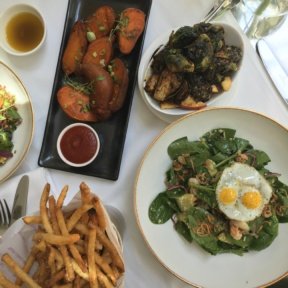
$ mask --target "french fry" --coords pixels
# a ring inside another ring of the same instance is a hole
[[[52,234],[44,233],[40,232],[36,232],[33,237],[33,240],[40,241],[38,240],[43,240],[50,244],[55,245],[59,245],[59,246],[63,245],[67,245],[72,244],[76,242],[80,239],[80,235],[78,234],[70,234],[67,236]]]
[[[13,259],[9,254],[5,253],[1,258],[2,260],[16,276],[29,286],[29,287],[34,288],[41,288],[28,274],[21,269],[21,268]]]
[[[56,201],[54,197],[55,196],[50,196],[49,199],[49,210],[50,218],[52,226],[53,232],[58,235],[62,234],[61,233],[60,228],[57,221],[56,212]]]
[[[72,281],[75,277],[74,271],[72,266],[70,257],[66,246],[60,246],[60,252],[63,258],[63,261],[65,265],[67,274],[66,277],[68,281]],[[56,210],[56,202],[54,197],[50,195],[49,200],[49,209],[52,226],[55,233],[55,234],[60,235],[61,233],[59,225],[57,221]],[[57,267],[61,267],[61,263],[60,265]],[[59,262],[59,258],[58,256],[58,260]]]
[[[109,251],[105,248],[102,250],[102,255],[101,255],[102,257],[106,262],[107,263],[112,266],[113,264],[111,255]]]
[[[44,240],[42,240],[36,244],[35,245],[34,247],[39,251],[44,252],[46,251],[47,246]]]
[[[56,268],[56,254],[55,249],[51,246],[50,245],[50,250],[48,258],[48,265],[51,271],[51,274],[55,274],[57,269]]]
[[[104,271],[114,285],[116,285],[117,280],[111,267],[105,260],[105,259],[100,256],[96,251],[95,253],[95,261],[97,265],[98,265],[100,269]]]
[[[39,254],[38,257],[39,269],[38,274],[36,280],[37,278],[37,285],[38,283],[41,287],[45,285],[44,284],[48,276],[49,276],[47,267],[46,263],[45,254],[43,254],[42,253],[41,258]]]
[[[54,249],[55,251],[56,268],[57,271],[61,270],[63,268],[64,264],[63,256],[62,256],[61,252],[60,253],[57,249]],[[61,251],[61,248],[63,248],[66,246],[60,246],[59,249]],[[65,271],[68,273],[69,268],[66,267],[67,270]],[[71,266],[72,272],[73,270]]]
[[[75,280],[73,284],[73,288],[81,288],[81,279],[79,275],[76,275]]]
[[[62,208],[63,204],[67,194],[68,190],[68,185],[65,185],[61,191],[61,192],[58,198],[57,203],[57,208]]]
[[[53,285],[53,288],[73,288],[74,287],[73,284],[69,283],[61,285]]]
[[[111,266],[112,269],[116,279],[118,279],[121,275],[121,274],[116,266],[112,263]]]
[[[102,205],[101,204],[98,197],[94,197],[92,201],[93,204],[95,209],[98,221],[98,226],[99,224],[100,229],[105,230],[106,228],[106,221],[105,216]]]
[[[24,223],[28,225],[33,224],[42,224],[42,220],[41,216],[24,216],[22,219]]]
[[[76,274],[80,276],[82,278],[87,281],[89,281],[89,276],[88,272],[83,272],[76,262],[74,261],[76,260],[72,260],[72,263],[71,261],[74,270]]]
[[[86,225],[82,223],[78,223],[75,225],[75,229],[81,233],[82,234],[87,235],[89,234],[89,230],[87,226],[88,225]]]
[[[91,203],[92,196],[91,193],[90,189],[86,183],[82,182],[80,185],[81,196],[82,202],[83,204],[87,204]]]
[[[75,277],[74,269],[73,269],[70,256],[69,257],[68,251],[66,246],[60,246],[59,249],[63,258],[64,266],[65,264],[67,274],[66,275],[67,281],[73,281]]]
[[[97,288],[99,287],[98,284],[96,269],[95,255],[94,250],[95,252],[96,233],[96,230],[97,229],[93,228],[89,230],[88,241],[88,249],[87,253],[88,257],[88,265],[89,277],[90,287]]]
[[[102,286],[103,287],[108,288],[112,288],[114,287],[105,274],[103,273],[102,272],[99,268],[100,267],[96,267],[97,275],[98,279]]]
[[[69,232],[72,230],[79,220],[83,214],[87,212],[89,210],[93,208],[93,205],[91,204],[85,204],[83,205],[74,211],[74,212],[68,220],[67,223],[67,228]]]
[[[80,185],[80,189],[81,195],[82,204],[87,204],[91,203],[91,201],[92,197],[90,189],[86,183],[82,182]],[[89,216],[88,213],[86,213],[81,216],[81,223],[87,224],[89,220]]]
[[[70,251],[72,255],[76,261],[78,265],[79,265],[83,272],[86,272],[87,270],[86,266],[79,252],[76,247],[72,244],[68,246]],[[56,211],[56,215],[58,222],[59,227],[62,234],[63,235],[68,237],[70,235],[66,226],[66,225],[63,213],[61,209],[57,208]]]
[[[77,223],[75,226],[75,230],[77,230],[80,234],[84,235],[88,235],[89,233],[88,225],[86,225],[82,223]],[[103,246],[99,241],[97,238],[96,241],[95,246],[96,250],[100,250],[104,247]]]
[[[20,288],[20,286],[15,284],[6,278],[0,270],[0,286],[4,288]]]
[[[64,279],[65,273],[66,273],[65,270],[60,270],[62,271],[59,271],[52,276],[46,284],[47,287],[52,287],[58,282],[63,279]]]
[[[51,225],[49,221],[47,212],[46,203],[47,203],[50,191],[50,185],[47,183],[44,188],[41,196],[40,203],[40,214],[43,226],[47,233],[53,234],[53,230]]]
[[[99,240],[103,245],[110,253],[114,263],[115,263],[116,267],[118,267],[120,271],[124,272],[124,264],[117,250],[110,240],[109,239],[98,226],[97,228],[96,226],[97,236]]]
[[[24,272],[29,274],[30,270],[32,267],[35,261],[35,256],[37,249],[38,248],[34,248],[30,253],[22,269],[23,269]],[[19,278],[17,278],[15,282],[15,284],[21,286],[22,282],[23,281]]]

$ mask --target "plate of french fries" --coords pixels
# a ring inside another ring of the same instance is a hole
[[[6,233],[10,237],[3,237],[0,250],[1,259],[0,268],[0,287],[8,288],[21,287],[56,287],[60,288],[89,287],[107,288],[112,287],[124,287],[124,274],[125,270],[123,256],[123,248],[120,234],[110,218],[105,207],[98,196],[94,195],[83,181],[80,185],[80,191],[66,207],[62,206],[68,192],[68,186],[64,186],[57,200],[50,192],[50,184],[46,184],[41,195],[39,212],[31,216],[26,216],[12,225]],[[19,221],[24,221],[23,225],[19,225]]]

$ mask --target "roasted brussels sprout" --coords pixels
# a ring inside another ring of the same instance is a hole
[[[202,72],[206,70],[209,66],[213,60],[213,58],[214,50],[210,39],[207,34],[200,34],[198,38],[191,44],[187,47],[184,48],[184,53],[187,57],[189,59],[195,63],[196,67],[195,66],[196,71],[200,71]]]
[[[203,75],[194,73],[192,73],[186,76],[189,86],[189,90],[190,94],[194,99],[198,101],[207,102],[212,96],[212,88],[208,81],[207,82]]]
[[[194,27],[188,26],[184,26],[180,28],[174,33],[174,31],[170,36],[168,44],[171,48],[182,48],[188,45],[198,37],[198,33],[195,31]]]
[[[194,70],[194,64],[193,62],[188,60],[182,53],[181,55],[181,49],[171,49],[167,51],[166,52],[164,55],[165,62],[168,69],[172,72],[193,72]]]
[[[220,50],[224,47],[225,43],[224,38],[224,30],[223,26],[215,24],[216,25],[211,25],[207,32],[206,33],[209,37],[213,46],[214,50],[214,52],[216,52]]]

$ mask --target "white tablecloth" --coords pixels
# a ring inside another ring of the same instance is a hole
[[[106,203],[116,207],[122,212],[126,222],[126,229],[124,235],[124,254],[126,266],[126,288],[155,287],[159,288],[178,287],[188,286],[174,277],[163,267],[159,263],[149,250],[146,245],[137,226],[133,211],[133,185],[138,166],[145,150],[148,145],[154,138],[167,124],[154,116],[148,109],[141,98],[138,88],[136,87],[119,178],[116,182],[62,172],[54,170],[42,169],[32,172],[39,167],[37,163],[41,146],[51,94],[54,77],[62,35],[68,0],[51,0],[47,1],[39,0],[25,0],[24,2],[35,4],[43,12],[47,26],[47,38],[44,47],[34,55],[20,58],[11,56],[0,50],[0,59],[14,70],[22,80],[31,97],[35,115],[35,132],[33,142],[27,157],[14,176],[30,172],[35,184],[30,187],[31,194],[29,198],[28,213],[38,210],[38,206],[41,189],[47,180],[52,181],[53,193],[58,193],[65,184],[69,184],[70,188],[69,201],[77,191],[81,181],[85,181]],[[245,38],[245,55],[242,69],[237,82],[237,93],[226,106],[236,106],[250,109],[264,113],[287,126],[288,122],[288,110],[272,85],[248,40]],[[145,41],[143,53],[154,39],[170,28],[192,24],[199,21],[208,11],[213,1],[189,0],[153,0]],[[4,183],[0,187],[1,196],[8,198],[8,203],[12,203],[18,177]],[[0,11],[11,4],[20,2],[16,0],[2,1],[0,3]],[[229,12],[222,19],[237,26],[236,22]],[[40,173],[42,176],[38,178],[33,178]],[[254,129],[261,129],[259,126]]]

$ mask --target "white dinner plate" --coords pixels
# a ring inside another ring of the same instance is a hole
[[[5,86],[7,91],[11,94],[15,96],[16,100],[16,105],[18,112],[22,118],[22,123],[18,126],[16,130],[13,134],[13,141],[14,145],[13,152],[13,157],[8,160],[3,166],[0,166],[0,183],[2,182],[12,175],[20,165],[24,159],[30,147],[32,141],[34,130],[34,116],[31,102],[28,93],[23,84],[19,78],[7,65],[0,61],[0,85]]]
[[[259,252],[253,251],[246,253],[242,256],[231,254],[222,254],[213,256],[206,252],[194,243],[189,243],[181,238],[173,227],[172,220],[162,225],[155,225],[149,220],[148,209],[151,203],[159,193],[166,190],[164,182],[165,173],[171,165],[171,161],[167,153],[167,148],[170,143],[179,138],[187,136],[189,140],[196,140],[205,133],[214,128],[231,128],[236,129],[236,136],[247,139],[256,148],[264,151],[270,156],[271,160],[267,167],[271,171],[282,174],[279,179],[288,184],[288,172],[287,168],[288,158],[287,148],[288,144],[288,130],[267,116],[251,111],[231,107],[221,108],[212,108],[196,112],[180,119],[169,125],[151,144],[144,155],[138,171],[134,189],[134,209],[139,228],[150,250],[163,266],[176,276],[186,282],[197,287],[221,288],[225,287],[241,288],[264,287],[280,280],[288,274],[288,224],[279,224],[279,234],[269,247]]]
[[[147,106],[150,111],[159,118],[164,121],[170,123],[181,117],[185,115],[190,114],[195,112],[195,110],[182,109],[178,108],[170,109],[161,109],[158,102],[148,95],[144,89],[146,79],[150,73],[151,60],[155,52],[160,47],[167,43],[172,30],[175,31],[181,27],[178,27],[174,29],[170,29],[162,34],[159,38],[155,39],[152,43],[147,49],[141,59],[138,71],[138,86],[142,97],[144,102]],[[237,75],[241,72],[241,68],[245,51],[244,42],[241,33],[236,30],[233,26],[223,22],[213,22],[214,24],[218,24],[223,26],[225,31],[224,37],[226,45],[233,45],[241,48],[243,52],[243,56],[241,62],[239,63],[240,67],[239,71],[232,76],[232,83],[231,88],[227,91],[213,97],[207,103],[207,107],[222,106],[229,106],[230,101],[231,102],[237,91]]]

